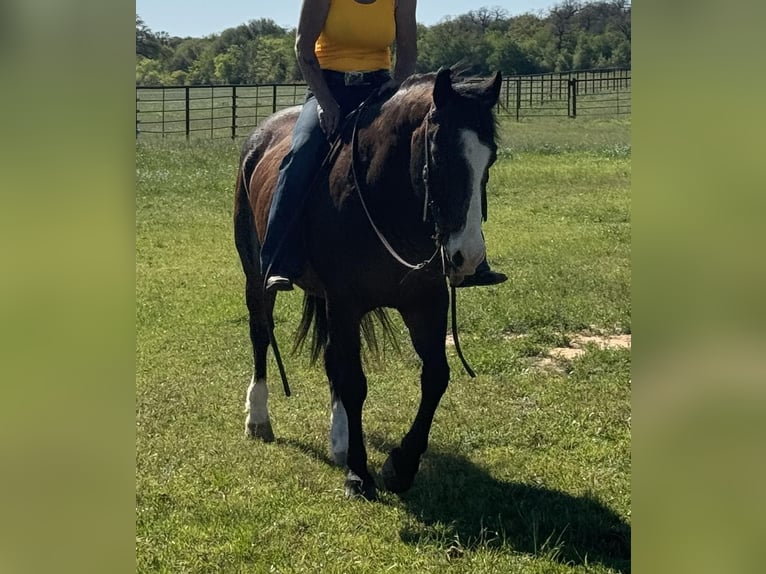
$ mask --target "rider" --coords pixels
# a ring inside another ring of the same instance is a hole
[[[280,165],[279,175],[270,210],[266,235],[261,250],[261,267],[266,278],[266,290],[292,290],[292,281],[301,275],[305,266],[305,254],[298,235],[292,228],[300,213],[305,193],[309,189],[323,159],[329,150],[329,140],[337,130],[342,119],[376,91],[380,93],[396,87],[414,71],[417,54],[416,0],[303,0],[297,30],[295,48],[299,67],[308,86],[306,98],[292,134],[291,148]],[[465,277],[463,286],[496,284],[506,280],[505,275],[491,271],[485,259],[474,276]],[[389,72],[391,65],[391,45],[396,42],[396,61],[392,78]]]

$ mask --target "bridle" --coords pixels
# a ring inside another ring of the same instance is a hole
[[[367,99],[354,111],[355,115],[352,134],[352,154],[351,169],[353,182],[361,204],[371,226],[381,243],[396,261],[413,271],[418,271],[424,269],[436,259],[437,255],[441,255],[443,273],[446,277],[446,261],[443,242],[439,240],[436,250],[430,257],[416,264],[410,263],[398,253],[382,233],[375,223],[364,199],[364,194],[357,172],[357,165],[361,162],[358,149],[358,122],[363,110],[366,106]],[[429,201],[428,178],[430,160],[428,130],[429,111],[426,115],[425,122],[424,144],[425,156],[423,171],[423,177],[425,192],[425,196],[423,208],[423,222],[427,221],[429,211],[434,206]]]
[[[351,141],[352,149],[351,171],[354,185],[361,204],[371,226],[384,247],[395,260],[412,271],[422,270],[432,263],[437,256],[441,254],[442,270],[442,275],[446,277],[447,273],[447,259],[443,236],[436,228],[436,220],[434,216],[436,250],[429,258],[416,264],[410,263],[397,253],[376,225],[365,202],[363,190],[357,172],[357,164],[361,163],[358,148],[358,126],[359,118],[371,98],[367,98],[353,113],[355,114]],[[431,150],[429,134],[429,122],[434,110],[433,105],[426,114],[424,121],[424,162],[422,173],[424,192],[424,199],[422,215],[422,221],[427,222],[429,213],[433,214],[434,205],[430,198],[429,183],[429,177],[431,169]],[[456,290],[454,285],[450,285],[451,315],[452,334],[456,352],[464,368],[469,376],[475,378],[475,373],[463,355],[458,336],[457,321]],[[485,201],[482,197],[482,208],[484,213]]]

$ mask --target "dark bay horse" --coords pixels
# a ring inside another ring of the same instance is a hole
[[[498,99],[501,82],[500,72],[490,79],[453,82],[449,68],[436,73],[411,76],[391,97],[371,102],[346,123],[310,193],[299,220],[309,260],[309,270],[295,282],[304,290],[303,338],[314,324],[314,357],[322,352],[331,391],[331,448],[337,462],[347,464],[346,495],[376,498],[375,483],[368,467],[362,428],[362,410],[368,386],[361,364],[361,331],[373,311],[392,307],[400,312],[422,364],[420,405],[411,428],[386,461],[381,472],[385,488],[400,493],[410,488],[427,444],[433,416],[448,383],[450,371],[445,350],[449,296],[445,274],[454,285],[473,272],[486,253],[481,227],[484,192],[490,167],[496,156],[496,125],[493,109]],[[272,115],[252,133],[243,146],[235,193],[235,242],[246,277],[246,295],[254,357],[254,374],[247,393],[246,433],[269,442],[274,438],[267,408],[266,355],[273,323],[274,294],[265,293],[258,249],[265,233],[270,203],[281,160],[289,150],[291,131],[300,108],[294,107]]]

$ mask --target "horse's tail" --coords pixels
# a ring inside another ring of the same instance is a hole
[[[311,331],[310,356],[312,365],[323,354],[328,342],[328,331],[326,307],[326,303],[324,298],[304,293],[302,317],[298,327],[292,352],[299,352],[304,346]],[[365,315],[361,322],[361,334],[367,351],[376,359],[381,358],[381,347],[375,327],[376,321],[381,327],[385,340],[389,341],[394,349],[399,350],[399,345],[394,327],[384,308],[378,308]]]
[[[235,185],[234,208],[234,224],[235,244],[241,259],[244,270],[247,276],[260,276],[260,243],[257,237],[253,214],[250,202],[249,181],[262,154],[254,143],[248,140],[243,147]]]
[[[310,355],[311,363],[314,364],[327,346],[328,338],[328,332],[325,299],[321,297],[304,292],[302,316],[295,336],[293,348],[294,353],[298,352],[304,348],[309,332],[311,332]]]

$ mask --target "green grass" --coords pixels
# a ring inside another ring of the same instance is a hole
[[[500,287],[459,290],[458,312],[464,352],[479,376],[468,379],[451,349],[452,381],[434,420],[430,446],[411,491],[400,497],[383,491],[376,504],[343,499],[343,472],[330,464],[327,443],[329,417],[327,385],[321,366],[311,367],[306,356],[285,357],[294,397],[283,397],[274,361],[270,358],[271,415],[278,441],[269,445],[244,439],[244,395],[252,369],[241,271],[232,240],[231,207],[238,150],[231,142],[139,143],[136,149],[137,348],[136,417],[136,548],[138,572],[496,572],[549,573],[630,571],[630,351],[589,348],[580,358],[545,369],[536,362],[552,348],[567,345],[576,332],[630,333],[630,120],[581,120],[502,122],[502,153],[491,173],[486,233],[491,264],[511,277]],[[399,320],[401,353],[386,347],[382,361],[368,361],[369,394],[365,409],[365,427],[371,468],[375,473],[411,423],[418,404],[418,363]],[[286,350],[300,313],[301,294],[281,294],[276,311],[277,336]]]

